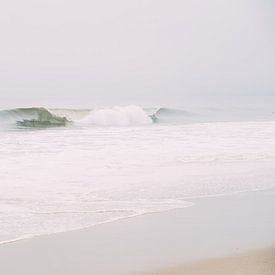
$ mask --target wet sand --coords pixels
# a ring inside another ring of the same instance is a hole
[[[218,268],[210,273],[194,273],[196,274],[252,274],[250,266],[254,265],[253,270],[257,270],[256,266],[261,269],[261,263],[251,259],[241,273],[232,273],[230,269],[239,262],[246,263],[241,259],[233,256],[252,251],[272,247],[275,243],[275,194],[274,190],[260,192],[242,193],[234,195],[196,199],[189,199],[196,204],[192,207],[164,212],[145,215],[96,226],[91,228],[39,237],[7,244],[0,246],[0,274],[11,275],[83,275],[100,274],[115,275],[143,273],[152,274],[182,274],[182,268],[197,268],[202,271],[210,266],[224,269],[223,273]],[[256,256],[258,260],[273,262],[274,257]],[[167,273],[150,273],[161,270]],[[176,267],[176,269],[165,271],[170,267]],[[232,254],[232,258],[222,258]],[[186,274],[192,274],[190,270]],[[231,260],[234,265],[230,265]]]

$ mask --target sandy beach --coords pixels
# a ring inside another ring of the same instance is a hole
[[[131,274],[143,273],[148,274],[274,274],[274,248],[270,249],[275,243],[275,220],[273,214],[275,207],[275,194],[273,190],[247,193],[240,193],[236,195],[204,198],[189,200],[196,204],[192,207],[145,215],[96,226],[86,229],[38,237],[7,244],[0,246],[0,274],[11,275],[30,275],[35,274],[46,275]]]
[[[262,249],[233,256],[227,256],[229,257],[210,259],[180,266],[173,268],[167,269],[157,272],[146,272],[142,275],[182,275],[186,274],[205,275],[218,275],[222,274],[247,275],[275,275],[275,247],[271,247],[273,248]]]

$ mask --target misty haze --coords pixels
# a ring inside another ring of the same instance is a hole
[[[141,274],[268,275],[275,274],[275,67],[275,6],[272,0],[145,0],[90,1],[58,0],[13,0],[0,3],[0,275],[88,275],[97,274],[108,275]]]

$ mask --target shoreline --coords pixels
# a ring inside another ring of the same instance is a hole
[[[55,232],[42,234],[32,235],[26,237],[22,236],[17,238],[3,241],[0,241],[0,247],[11,243],[15,243],[20,242],[26,240],[30,240],[47,236],[53,236],[59,234],[64,234],[72,232],[84,230],[88,230],[93,228],[99,226],[111,223],[113,223],[134,218],[141,216],[152,215],[159,213],[164,213],[175,210],[183,209],[187,208],[192,207],[195,205],[193,202],[188,202],[190,205],[183,206],[181,207],[164,210],[147,212],[143,213],[140,213],[128,216],[116,218],[101,222],[96,224],[78,228],[72,229],[70,229],[66,231]],[[223,196],[221,195],[216,195],[219,196]],[[187,201],[183,202],[187,203]],[[197,198],[200,199],[200,197]]]
[[[164,213],[172,211],[177,210],[188,208],[195,206],[195,201],[199,201],[200,200],[213,198],[228,197],[237,195],[242,194],[248,194],[256,192],[262,192],[275,191],[274,187],[273,188],[265,189],[248,190],[242,191],[226,194],[221,194],[207,195],[195,196],[185,197],[181,200],[185,203],[189,203],[189,205],[163,210],[140,213],[128,216],[116,218],[112,220],[112,219],[98,223],[93,225],[89,225],[85,227],[81,227],[73,229],[70,229],[66,231],[55,232],[40,234],[35,235],[35,234],[28,236],[21,236],[17,238],[1,241],[0,242],[0,247],[4,245],[6,245],[10,243],[15,243],[26,240],[30,240],[47,236],[51,236],[53,235],[67,233],[84,230],[89,229],[106,224],[134,218],[141,216],[158,214],[160,213]]]
[[[191,207],[141,215],[131,218],[126,218],[83,229],[26,239],[0,246],[0,273],[7,275],[29,275],[33,274],[52,275],[128,274],[140,272],[164,270],[168,267],[175,267],[194,262],[198,263],[206,259],[221,257],[259,249],[275,245],[275,221],[272,214],[275,206],[275,190],[268,190],[215,197],[194,199],[195,205]]]

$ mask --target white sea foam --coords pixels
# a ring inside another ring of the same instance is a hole
[[[85,227],[125,217],[182,207],[190,206],[189,197],[210,196],[245,191],[270,188],[274,187],[275,168],[275,122],[238,122],[191,124],[187,125],[181,124],[157,123],[152,127],[147,125],[153,113],[160,118],[164,115],[167,122],[168,114],[173,120],[175,115],[184,117],[187,113],[161,109],[149,111],[133,106],[98,110],[94,111],[89,110],[81,111],[61,110],[51,111],[53,115],[64,116],[66,112],[77,121],[86,117],[87,122],[62,128],[53,128],[41,130],[19,129],[0,132],[0,242],[19,239],[25,236],[47,234]],[[5,119],[11,115],[17,119],[28,116],[32,119],[34,114],[46,111],[37,109],[23,110],[7,111]],[[91,123],[120,125],[128,127],[99,127]],[[140,127],[134,127],[138,122]]]
[[[131,125],[150,124],[153,122],[146,112],[141,108],[137,106],[127,106],[123,107],[117,106],[118,107],[107,108],[95,110],[92,110],[88,116],[81,120],[81,123],[99,125],[113,125],[126,126]]]

